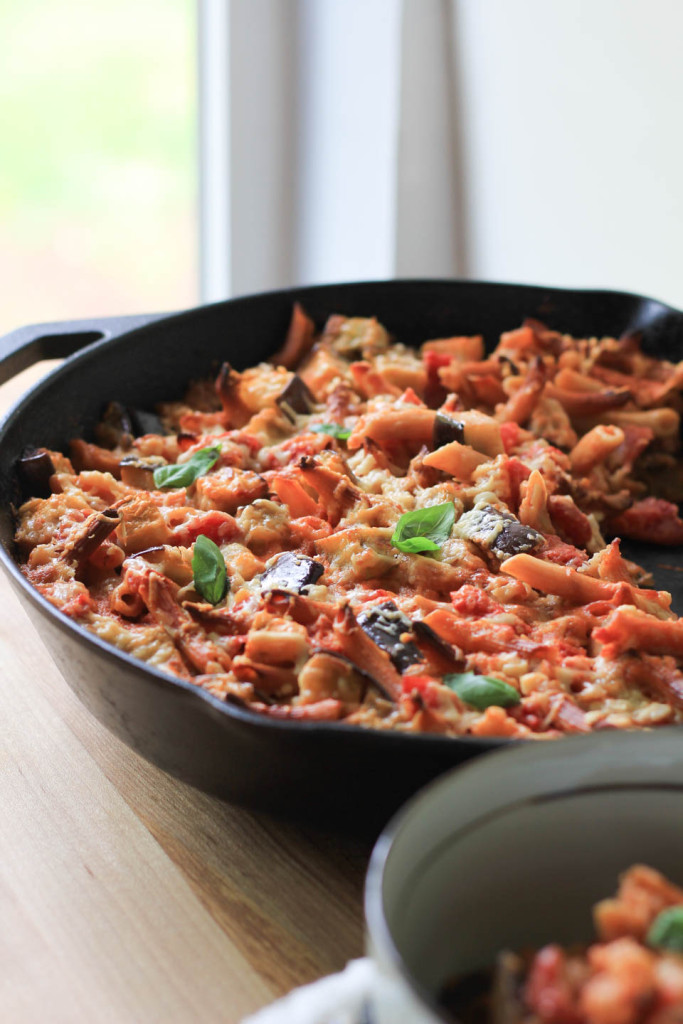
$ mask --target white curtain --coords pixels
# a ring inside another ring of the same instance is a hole
[[[407,276],[458,276],[640,291],[683,305],[680,242],[683,230],[683,134],[678,129],[683,88],[679,43],[683,33],[683,5],[673,0],[575,0],[571,3],[511,0],[200,0],[202,275],[204,300],[292,284]]]

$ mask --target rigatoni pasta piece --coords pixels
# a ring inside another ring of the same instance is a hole
[[[672,597],[666,592],[641,590],[625,582],[613,583],[604,581],[566,566],[546,561],[527,554],[518,554],[503,562],[500,569],[543,593],[554,594],[574,603],[586,605],[602,601],[636,605],[649,612],[655,611],[666,617]]]
[[[249,504],[257,499],[266,497],[268,493],[268,484],[262,476],[250,470],[244,470],[229,466],[221,466],[209,475],[200,477],[193,486],[197,508],[205,510],[215,509],[233,514],[242,506]]]
[[[240,392],[241,374],[234,370],[229,363],[223,362],[215,384],[216,392],[222,406],[224,423],[226,427],[237,428],[244,426],[248,421],[251,415],[251,410],[244,404]]]
[[[280,618],[273,618],[261,628],[252,628],[248,635],[244,653],[251,660],[271,665],[280,665],[290,668],[295,665],[303,664],[307,657],[309,648],[308,637],[306,628],[290,619]]]
[[[326,345],[321,344],[316,346],[302,368],[298,371],[299,375],[315,397],[317,401],[324,402],[339,383],[349,378],[349,364]]]
[[[666,407],[652,410],[626,410],[616,409],[607,416],[600,416],[599,422],[613,424],[623,428],[630,425],[644,427],[651,429],[656,437],[664,439],[672,439],[678,437],[680,430],[680,414],[673,409]]]
[[[361,447],[366,436],[379,443],[396,442],[413,442],[416,448],[425,445],[431,444],[436,413],[434,409],[406,404],[401,405],[395,404],[360,417],[347,441],[347,447],[350,452]]]
[[[548,510],[548,496],[545,482],[539,470],[533,470],[527,481],[521,483],[519,492],[524,495],[519,507],[519,518],[521,523],[532,528],[548,534],[555,532]]]
[[[447,355],[461,362],[480,361],[484,359],[484,351],[483,338],[480,334],[475,336],[457,336],[445,339],[436,339],[425,342],[421,347],[420,352],[434,352],[440,355]]]
[[[95,511],[78,527],[72,530],[67,542],[60,552],[60,557],[68,561],[83,562],[91,556],[112,533],[121,522],[121,514],[116,508],[110,508],[103,511]],[[122,558],[115,563],[121,565]]]
[[[603,390],[603,381],[569,368],[563,368],[555,375],[554,382],[557,387],[565,391],[574,392],[599,392]]]
[[[504,453],[500,423],[495,418],[477,410],[466,410],[456,413],[453,418],[463,425],[465,442],[477,451],[493,458]]]
[[[427,384],[427,374],[423,366],[414,364],[405,359],[391,361],[388,355],[380,357],[377,361],[383,377],[389,384],[398,388],[400,393],[404,393],[407,389],[411,389],[420,396],[424,395]]]
[[[305,457],[300,461],[299,472],[306,485],[317,493],[319,502],[326,511],[328,521],[335,525],[343,515],[356,505],[369,505],[369,500],[363,491],[354,484],[347,476],[319,463],[313,457]]]
[[[109,473],[117,479],[121,477],[120,464],[120,457],[113,456],[112,452],[97,445],[86,442],[80,439],[75,439],[70,444],[70,458],[77,472],[84,470],[97,470],[105,473]]]
[[[276,473],[269,478],[270,484],[280,501],[288,507],[292,518],[296,518],[304,516],[320,516],[322,509],[321,505],[308,494],[297,480],[282,473]]]
[[[599,424],[582,437],[568,455],[574,472],[585,474],[607,458],[625,439],[624,431],[617,425]]]
[[[458,441],[454,441],[439,448],[425,456],[423,460],[424,465],[438,469],[451,475],[456,479],[465,482],[470,481],[474,470],[483,463],[489,461],[489,457]]]
[[[449,644],[466,653],[485,652],[489,654],[499,654],[513,650],[525,655],[543,649],[544,645],[517,634],[513,625],[509,623],[494,623],[486,619],[473,620],[464,618],[448,608],[438,608],[424,617],[424,622]]]
[[[367,682],[347,659],[332,652],[319,650],[313,653],[299,674],[298,680],[300,701],[307,704],[326,699],[334,698],[341,699],[346,703],[354,704],[360,702],[362,694],[367,686]]]
[[[178,649],[195,671],[201,673],[228,671],[231,667],[232,660],[229,648],[230,638],[218,639],[210,638],[189,612],[178,603],[177,597],[178,589],[177,585],[156,571],[150,570],[141,580],[140,595],[152,619],[165,630],[173,640]]]
[[[255,702],[250,702],[249,707],[271,718],[283,720],[324,722],[325,721],[337,721],[343,718],[346,712],[345,704],[340,700],[334,699],[326,699],[311,703],[283,704],[266,704]]]
[[[350,364],[350,370],[355,388],[364,398],[371,398],[378,395],[387,394],[396,397],[400,396],[401,389],[388,381],[385,375],[366,361],[358,361]]]
[[[548,594],[555,594],[576,604],[588,604],[598,601],[608,601],[614,598],[617,587],[628,587],[628,584],[615,584],[602,581],[565,566],[543,560],[527,554],[519,554],[508,559],[500,565],[502,571],[526,583],[535,589]]]
[[[547,395],[559,401],[571,417],[585,417],[602,414],[609,410],[616,410],[632,400],[632,392],[627,388],[606,389],[599,391],[568,391],[552,383],[548,383],[546,390]],[[617,422],[616,417],[611,414],[610,422]]]
[[[499,348],[503,351],[509,351],[521,354],[525,354],[534,351],[537,347],[536,334],[530,325],[524,325],[516,329],[501,334]]]
[[[616,608],[603,625],[593,631],[593,638],[603,644],[609,644],[613,652],[618,654],[629,650],[640,651],[663,655],[683,656],[683,620],[660,620],[636,608],[627,606]]]
[[[509,378],[516,383],[519,379],[519,384],[504,404],[496,408],[496,418],[501,422],[513,422],[521,425],[528,421],[537,405],[544,390],[546,375],[545,364],[536,356],[524,378]]]
[[[300,363],[313,345],[315,330],[315,325],[311,318],[306,315],[300,303],[294,302],[289,328],[282,348],[270,358],[269,362],[276,366],[282,366],[293,371]]]
[[[128,555],[148,548],[155,547],[171,543],[172,530],[158,507],[144,492],[120,504],[119,510],[122,519],[118,529],[118,540]]]
[[[384,650],[380,649],[359,625],[350,606],[346,605],[339,611],[335,624],[335,631],[342,653],[363,672],[370,674],[380,688],[384,696],[393,701],[398,701],[402,693],[401,677]]]

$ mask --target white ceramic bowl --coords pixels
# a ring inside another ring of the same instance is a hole
[[[683,730],[673,728],[647,733],[608,733],[562,741],[539,742],[488,755],[452,772],[428,786],[393,819],[377,842],[369,867],[365,899],[369,952],[398,989],[409,1020],[445,1021],[435,995],[452,976],[491,964],[498,950],[587,940],[592,937],[591,906],[616,890],[617,876],[635,862],[649,864],[679,884],[683,884]]]

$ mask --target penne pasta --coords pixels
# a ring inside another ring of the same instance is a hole
[[[604,462],[609,455],[624,442],[625,436],[624,432],[619,426],[604,424],[600,424],[589,431],[582,437],[572,449],[569,456],[573,471],[582,474],[588,473],[598,464]]]
[[[548,510],[548,495],[544,479],[538,470],[534,470],[530,475],[527,481],[521,484],[520,491],[523,495],[519,508],[519,520],[524,524],[545,533],[553,533],[553,527]]]
[[[423,460],[423,464],[449,474],[461,481],[469,481],[475,469],[483,463],[488,462],[488,457],[468,445],[453,441],[427,455]]]
[[[650,429],[656,437],[666,439],[678,437],[680,430],[680,414],[673,409],[669,408],[662,408],[651,410],[616,410],[605,417],[601,417],[600,422],[608,423],[620,427],[636,426]]]
[[[683,656],[683,622],[658,619],[637,608],[621,607],[614,610],[602,626],[592,632],[594,639],[601,644],[609,644],[613,653],[620,654],[632,650],[677,657]]]
[[[395,406],[361,416],[347,441],[347,449],[354,450],[361,447],[366,437],[381,444],[400,442],[407,442],[418,448],[423,444],[430,444],[433,436],[435,411],[424,407],[406,406],[399,408]]]
[[[613,599],[619,584],[607,583],[563,565],[554,564],[527,554],[519,554],[507,560],[501,567],[503,571],[543,593],[557,595],[575,604],[589,604],[600,601],[609,601]]]
[[[483,338],[480,334],[476,336],[466,336],[432,340],[424,343],[421,347],[421,353],[432,352],[458,360],[462,362],[479,361],[484,360],[484,349]]]

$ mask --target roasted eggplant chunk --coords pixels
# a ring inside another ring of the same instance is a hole
[[[383,650],[388,654],[398,671],[403,672],[412,665],[424,660],[420,651],[411,638],[413,630],[412,622],[397,607],[391,600],[360,614],[357,618],[358,623],[367,635]]]
[[[47,497],[51,492],[49,481],[55,470],[52,460],[48,451],[43,448],[27,448],[22,455],[18,462],[18,471],[25,494],[30,497]]]
[[[134,438],[149,434],[165,435],[166,431],[159,417],[154,413],[124,406],[120,402],[112,401],[106,406],[102,418],[95,431],[97,441],[102,446],[110,449],[119,446],[125,449],[129,449]]]
[[[276,400],[282,411],[292,422],[296,422],[296,414],[309,414],[314,410],[315,400],[306,383],[295,373]]]
[[[454,533],[462,539],[469,540],[494,554],[500,561],[514,555],[531,551],[544,543],[544,538],[539,532],[523,524],[511,513],[497,509],[489,504],[478,504],[470,511],[463,514],[454,526]]]
[[[275,563],[264,572],[261,578],[261,588],[264,592],[279,590],[297,593],[302,593],[306,587],[316,583],[324,571],[324,566],[315,560],[297,552],[288,552],[281,553]]]
[[[165,435],[166,431],[160,418],[154,413],[148,411],[130,408],[129,412],[135,438],[149,434]]]

